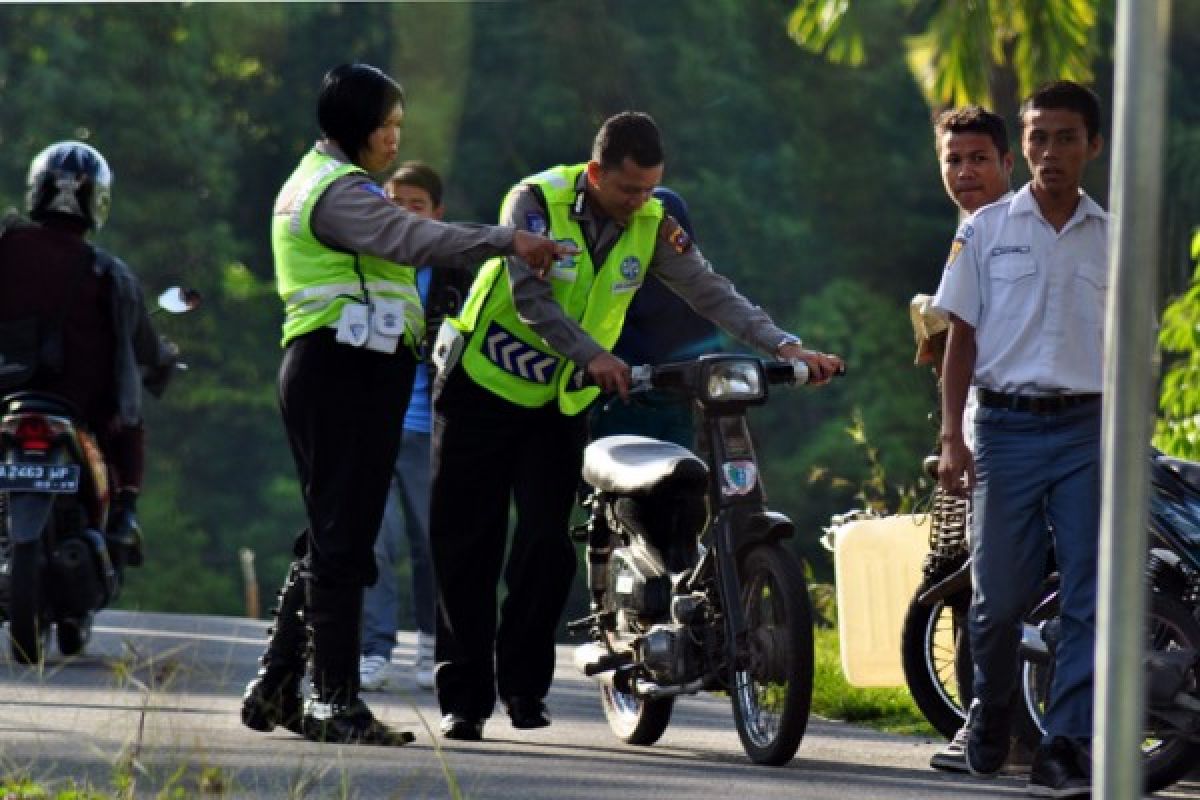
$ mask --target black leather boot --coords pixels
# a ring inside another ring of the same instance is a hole
[[[304,599],[304,583],[301,578],[299,562],[293,562],[278,596],[278,607],[272,610],[277,622],[268,632],[269,638],[267,648],[260,662],[262,666],[257,676],[247,686],[244,694],[241,715],[243,724],[255,730],[269,732],[278,724],[298,734],[302,734],[303,698],[301,689],[308,649],[308,632],[303,619]]]
[[[376,719],[359,697],[359,659],[363,589],[356,587],[321,587],[310,584],[306,614],[313,641],[312,696],[304,710],[303,735],[312,741],[332,743],[401,746],[414,740],[412,732],[394,730]]]

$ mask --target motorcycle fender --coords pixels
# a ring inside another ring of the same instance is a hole
[[[925,607],[931,607],[937,602],[963,591],[968,591],[972,588],[970,569],[970,562],[968,561],[953,573],[923,592],[917,599],[918,604]]]
[[[773,542],[792,537],[796,531],[791,519],[780,513],[766,510],[754,512],[748,516],[742,530],[738,533],[737,544],[738,550],[743,550],[750,546],[763,542]]]
[[[54,496],[50,494],[23,492],[14,492],[9,494],[8,507],[8,515],[9,535],[12,541],[17,544],[29,543],[39,539],[48,522],[54,501]]]

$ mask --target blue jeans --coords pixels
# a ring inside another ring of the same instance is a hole
[[[975,662],[974,693],[986,707],[1010,704],[1017,686],[1018,656],[1022,617],[1034,600],[1044,577],[1051,544],[1054,549],[1061,581],[1061,636],[1056,653],[1055,671],[1044,722],[1048,736],[1091,737],[1100,493],[1101,403],[1095,402],[1050,415],[982,407],[976,412],[976,473],[971,546],[974,589],[969,622],[972,652]]]
[[[433,635],[436,595],[429,541],[429,514],[431,434],[407,430],[403,432],[400,449],[395,463],[384,516],[374,550],[379,577],[374,586],[368,588],[364,596],[362,654],[390,657],[395,641],[400,602],[396,570],[400,557],[402,532],[407,535],[411,557],[412,587],[415,619],[418,631]]]

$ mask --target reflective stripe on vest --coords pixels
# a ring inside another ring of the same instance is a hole
[[[293,338],[336,322],[347,303],[387,299],[403,301],[406,331],[404,339],[414,349],[423,337],[424,314],[416,287],[415,269],[372,256],[334,250],[321,243],[312,232],[312,212],[322,193],[332,182],[345,175],[364,172],[359,167],[338,161],[313,149],[307,154],[281,190],[276,200],[272,224],[272,247],[274,254],[277,291],[285,305],[282,344],[286,345]]]
[[[539,407],[557,398],[560,410],[569,416],[584,410],[599,394],[598,388],[582,388],[583,371],[549,346],[518,317],[512,298],[504,258],[493,258],[480,270],[460,316],[452,323],[470,336],[461,357],[464,368],[477,383],[515,404],[527,407]],[[523,182],[540,188],[546,202],[548,237],[575,242],[580,254],[558,263],[548,277],[554,297],[565,313],[607,350],[617,342],[629,303],[642,282],[653,257],[663,206],[652,198],[633,216],[599,269],[594,268],[581,227],[570,215],[576,194],[576,181],[586,164],[549,169]],[[506,219],[515,195],[515,188],[506,198],[501,217]]]

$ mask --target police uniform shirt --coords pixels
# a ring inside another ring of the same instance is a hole
[[[336,250],[363,253],[401,264],[415,264],[454,268],[472,268],[492,256],[511,252],[515,228],[501,226],[497,227],[466,223],[446,223],[407,212],[387,198],[380,187],[366,173],[355,173],[333,180],[318,200],[312,212],[312,232],[323,244]],[[323,141],[315,145],[318,151],[337,160],[348,163],[344,154],[333,144]]]
[[[739,340],[768,353],[772,353],[788,335],[775,325],[763,310],[738,293],[730,281],[717,273],[678,224],[668,216],[664,216],[654,253],[648,269],[703,317],[707,318]],[[553,297],[551,283],[536,277],[524,261],[511,256],[507,259],[514,304],[521,319],[554,349],[578,365],[585,366],[596,356],[605,351],[576,321],[568,317]],[[576,200],[569,215],[580,224],[595,266],[599,268],[624,230],[624,226],[594,208],[585,191],[587,179],[586,172],[580,174],[576,186]],[[533,231],[546,225],[546,209],[540,196],[531,185],[522,185],[510,206],[509,216],[501,222]],[[560,232],[550,232],[555,238],[565,238]]]
[[[973,383],[977,386],[1009,394],[1100,393],[1103,375],[1104,320],[1108,279],[1108,214],[1082,191],[1074,214],[1059,232],[1045,220],[1028,184],[1011,197],[981,209],[961,226],[955,237],[933,306],[958,317],[975,329],[976,350]]]

